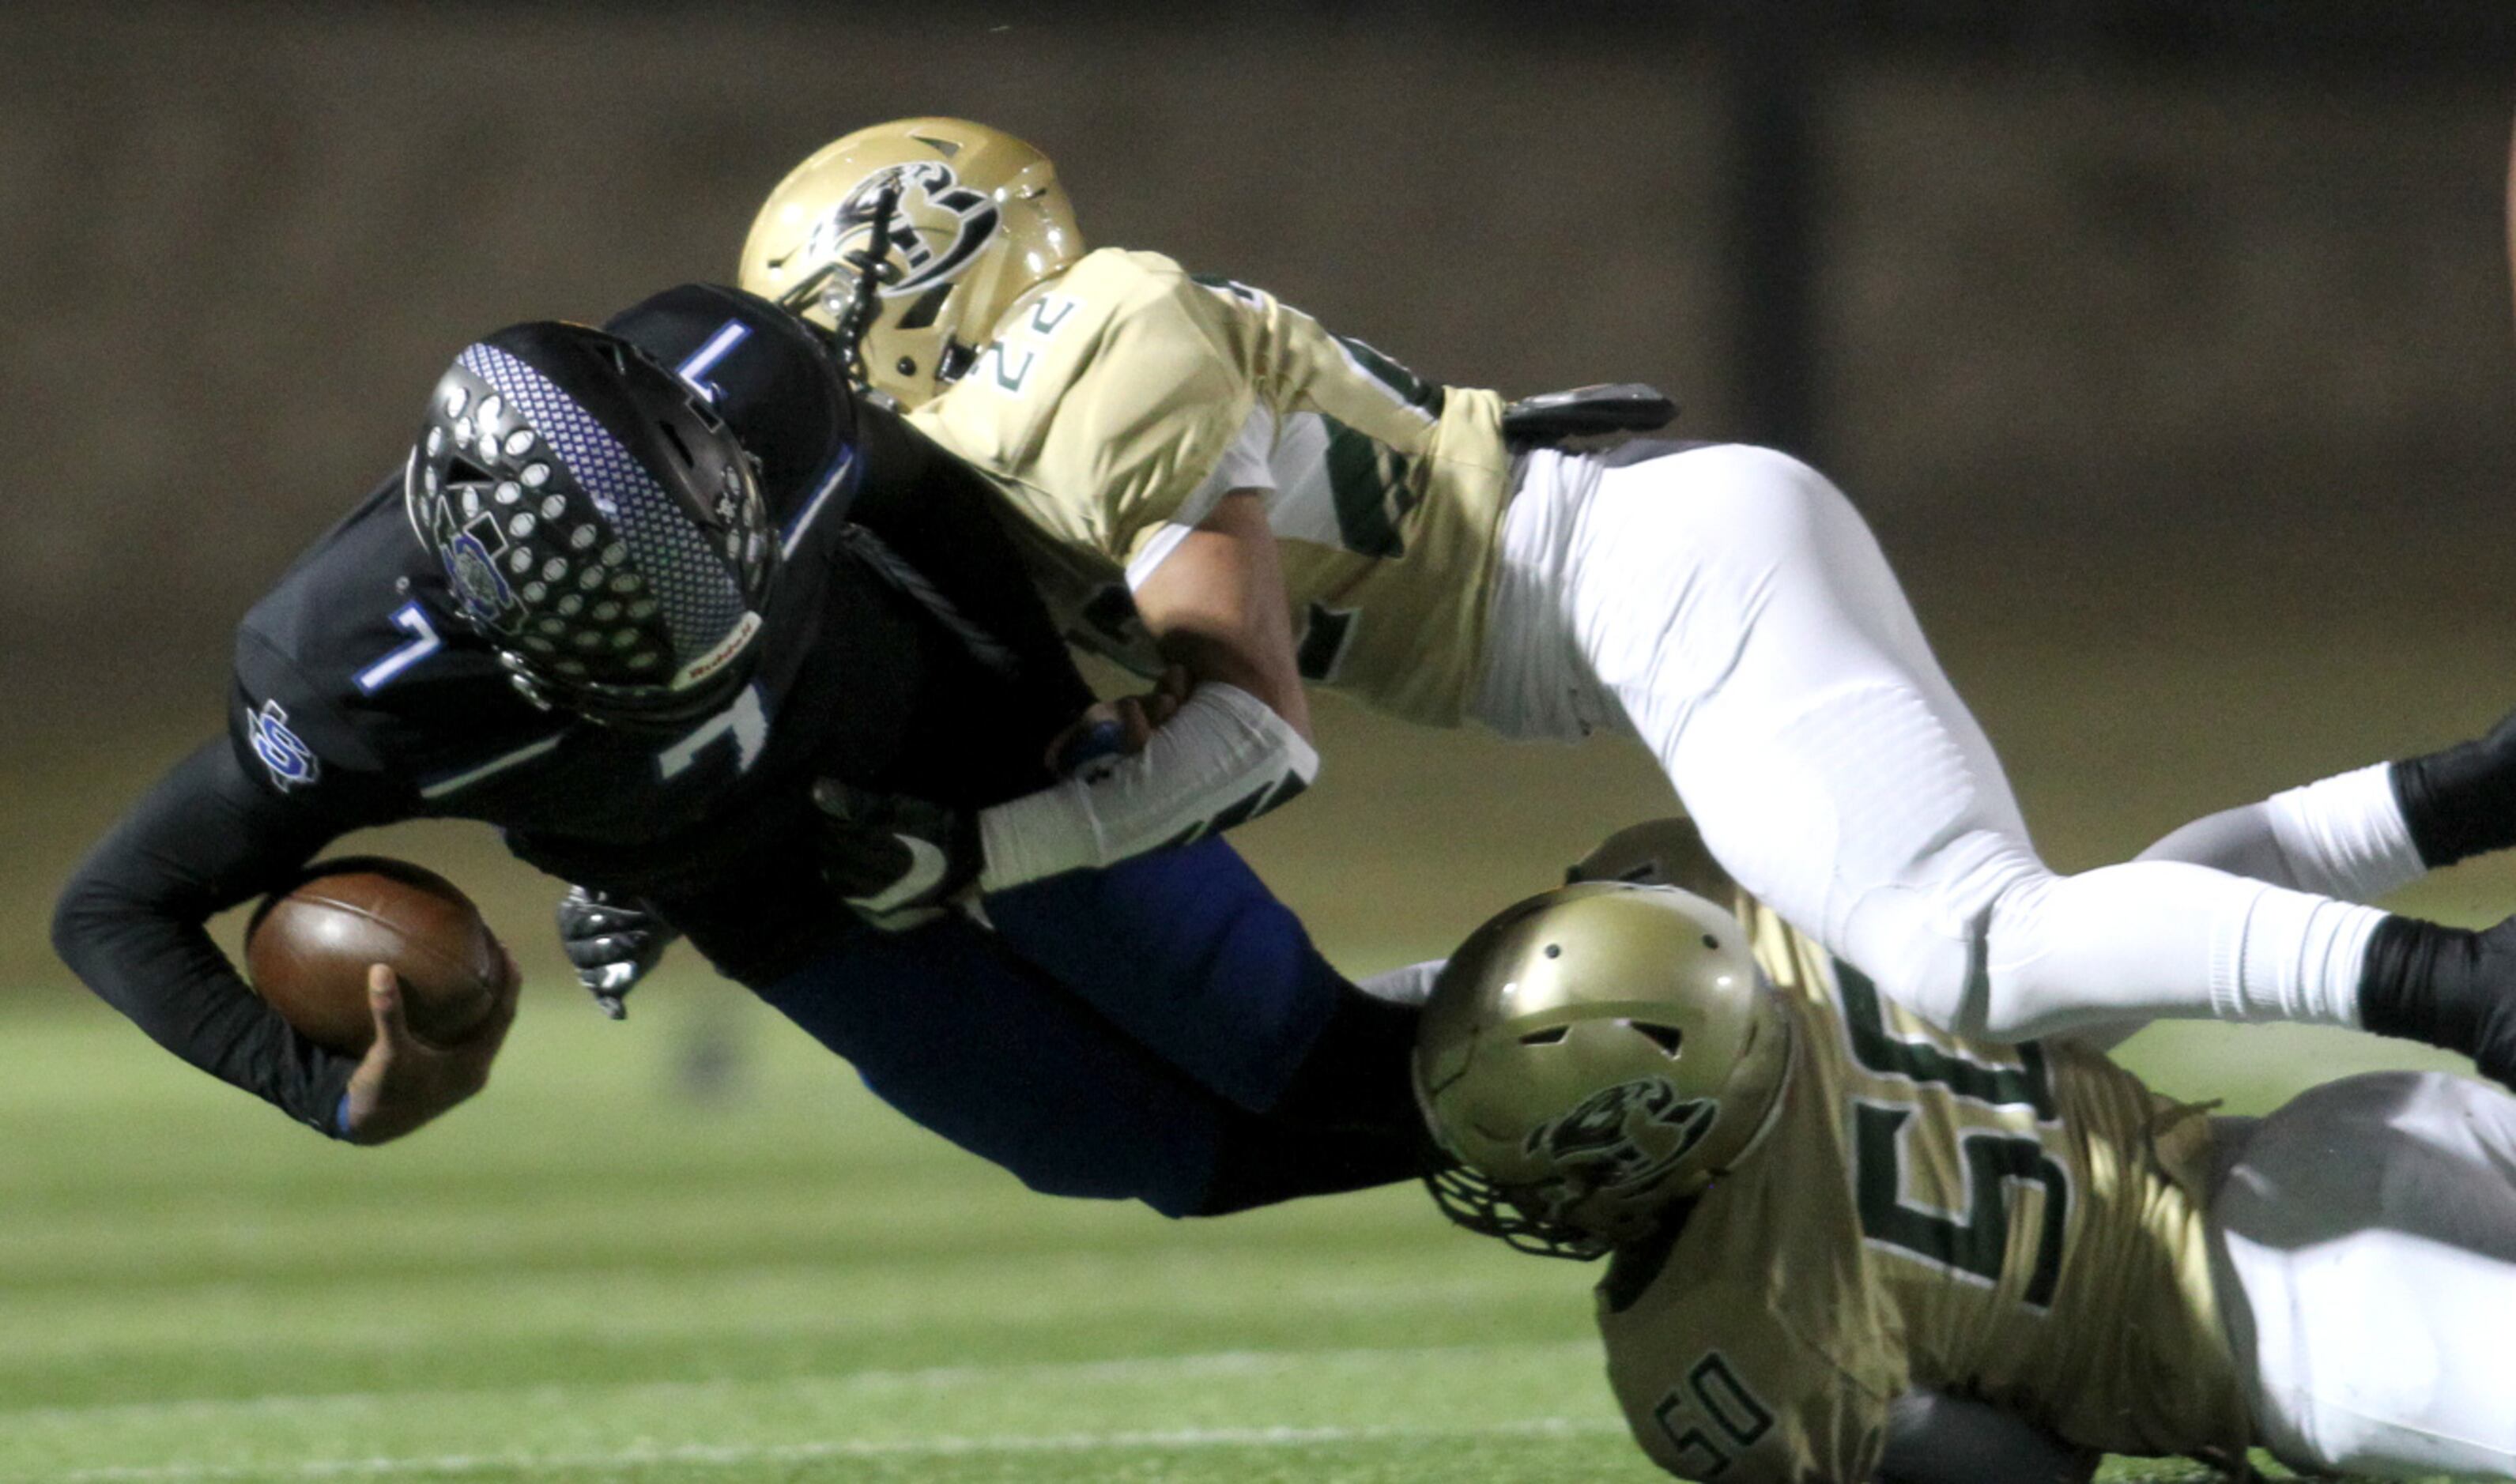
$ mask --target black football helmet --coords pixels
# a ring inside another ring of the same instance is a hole
[[[698,392],[621,338],[583,325],[541,320],[511,326],[466,348],[440,379],[405,471],[405,507],[415,534],[441,562],[460,616],[492,644],[522,692],[536,703],[618,726],[668,726],[713,713],[741,688],[757,662],[764,610],[778,556],[752,459]]]

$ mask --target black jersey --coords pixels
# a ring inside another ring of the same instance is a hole
[[[765,605],[762,659],[748,685],[718,715],[662,734],[610,728],[534,705],[459,616],[441,569],[409,529],[394,477],[307,552],[244,619],[237,636],[230,739],[188,760],[102,845],[66,889],[55,926],[60,950],[90,984],[185,1057],[324,1128],[353,1063],[308,1046],[243,987],[199,928],[206,916],[273,887],[336,835],[417,815],[473,818],[497,826],[517,855],[564,879],[650,898],[724,973],[763,985],[862,928],[818,884],[808,789],[818,776],[976,807],[1045,785],[1045,744],[1089,699],[973,475],[887,411],[855,402],[813,330],[762,301],[727,289],[688,285],[644,303],[608,324],[700,388],[755,458],[782,556]]]

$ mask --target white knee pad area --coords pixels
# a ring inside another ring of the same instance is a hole
[[[2397,1477],[2516,1470],[2516,1359],[2510,1358],[2503,1325],[2516,1308],[2516,1099],[2469,1079],[2400,1071],[2346,1079],[2312,1090],[2260,1122],[2228,1165],[2211,1201],[2214,1274],[2232,1344],[2268,1444],[2292,1463]]]

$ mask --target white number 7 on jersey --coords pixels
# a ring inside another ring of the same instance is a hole
[[[441,640],[418,601],[405,604],[391,615],[391,623],[413,638],[395,648],[356,675],[354,682],[362,694],[373,694],[412,666],[441,648]]]

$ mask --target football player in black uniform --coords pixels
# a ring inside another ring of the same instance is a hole
[[[1419,1134],[1403,1077],[1412,1019],[1346,985],[1227,847],[1212,840],[988,898],[994,932],[954,912],[886,931],[846,909],[822,878],[825,858],[868,844],[814,807],[817,782],[979,808],[1049,785],[1047,747],[1092,701],[968,472],[885,410],[855,398],[818,333],[766,303],[725,288],[686,285],[632,308],[603,331],[549,322],[517,325],[469,347],[441,379],[409,464],[320,539],[248,614],[238,632],[230,732],[180,763],[90,855],[60,898],[54,941],[81,978],[171,1051],[338,1139],[374,1143],[407,1133],[478,1090],[509,1016],[455,1047],[417,1041],[380,991],[378,1044],[361,1062],[314,1048],[247,989],[202,928],[208,916],[280,886],[343,832],[420,815],[484,820],[522,859],[615,899],[647,902],[709,959],[841,1054],[902,1112],[1048,1191],[1140,1199],[1170,1215],[1211,1213],[1412,1175]]]

